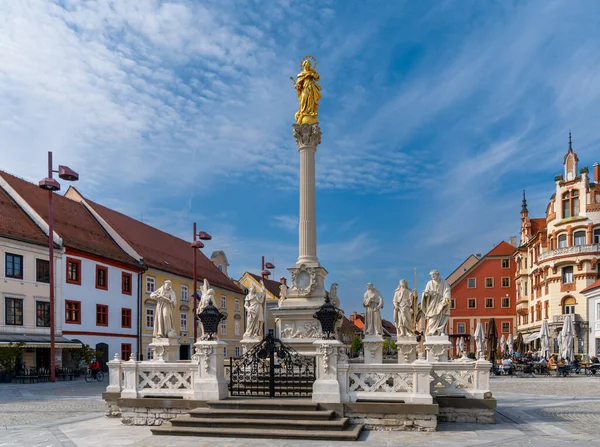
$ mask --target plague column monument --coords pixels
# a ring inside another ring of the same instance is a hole
[[[306,56],[301,63],[301,71],[293,81],[299,102],[299,108],[295,115],[295,123],[292,127],[300,158],[300,199],[299,222],[299,255],[296,263],[290,270],[292,285],[285,298],[273,312],[277,322],[277,337],[301,352],[308,353],[314,352],[313,342],[320,337],[320,325],[311,316],[323,304],[326,293],[323,281],[328,272],[320,265],[317,255],[316,224],[315,154],[321,141],[321,133],[318,122],[318,108],[321,95],[315,57]]]

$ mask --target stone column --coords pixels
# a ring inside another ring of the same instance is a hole
[[[448,349],[450,348],[451,344],[447,335],[441,336],[426,336],[422,347],[426,350],[428,362],[448,362]]]
[[[313,124],[293,124],[293,134],[298,146],[298,150],[300,154],[300,204],[299,227],[299,255],[297,265],[304,264],[308,266],[320,266],[317,255],[316,232],[316,199],[315,176],[315,154],[317,149],[317,145],[321,143],[321,132],[318,123]]]
[[[417,351],[418,343],[415,336],[398,336],[397,338],[396,345],[398,353],[398,364],[404,364],[411,363],[415,361],[417,356]]]
[[[121,392],[121,398],[138,398],[137,390],[138,382],[137,366],[138,362],[136,361],[134,356],[131,356],[130,360],[126,362],[122,362],[122,366],[124,379],[123,388]]]
[[[367,335],[363,340],[364,364],[371,364],[375,363],[379,364],[383,363],[383,337],[379,335]]]
[[[106,389],[106,392],[116,392],[120,393],[122,389],[122,382],[121,361],[118,353],[115,352],[114,359],[106,363],[109,369],[109,384]]]
[[[336,340],[318,340],[313,343],[316,349],[316,380],[313,385],[312,401],[318,403],[341,403],[342,399],[338,377],[338,361],[339,351],[343,346],[341,342]]]
[[[193,399],[206,401],[221,400],[228,397],[228,388],[224,368],[224,350],[226,343],[218,340],[202,341],[195,342],[195,353],[192,357],[192,361],[198,365],[198,369],[194,382],[194,390]]]

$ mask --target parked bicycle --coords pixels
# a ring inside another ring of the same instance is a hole
[[[102,371],[98,371],[94,377],[92,369],[88,369],[86,374],[85,376],[85,380],[88,384],[94,380],[98,380],[96,381],[101,382],[103,381],[104,375]]]

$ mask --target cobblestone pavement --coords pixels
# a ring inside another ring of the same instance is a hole
[[[491,383],[494,396],[498,399],[497,424],[489,425],[459,424],[440,424],[436,433],[388,432],[364,432],[361,437],[363,443],[319,442],[320,447],[338,447],[354,445],[383,446],[497,446],[583,446],[600,445],[597,433],[600,426],[600,377],[570,377],[565,379],[552,377],[548,378],[494,378]],[[122,426],[119,420],[104,417],[104,406],[100,396],[106,384],[78,382],[52,384],[0,385],[0,447],[55,447],[119,446],[144,447],[226,447],[305,447],[317,445],[308,441],[216,438],[196,438],[161,436],[153,437],[147,427]]]

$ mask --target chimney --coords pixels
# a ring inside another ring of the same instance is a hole
[[[599,183],[600,181],[600,166],[597,161],[593,166],[594,180],[595,183]]]
[[[280,278],[280,283],[284,285],[287,285],[287,279],[285,277],[281,277],[283,278]]]
[[[510,244],[516,247],[517,245],[517,237],[515,236],[511,236],[510,239]]]
[[[357,313],[355,310],[352,315],[351,314],[349,320],[352,322],[356,321],[357,317]]]

